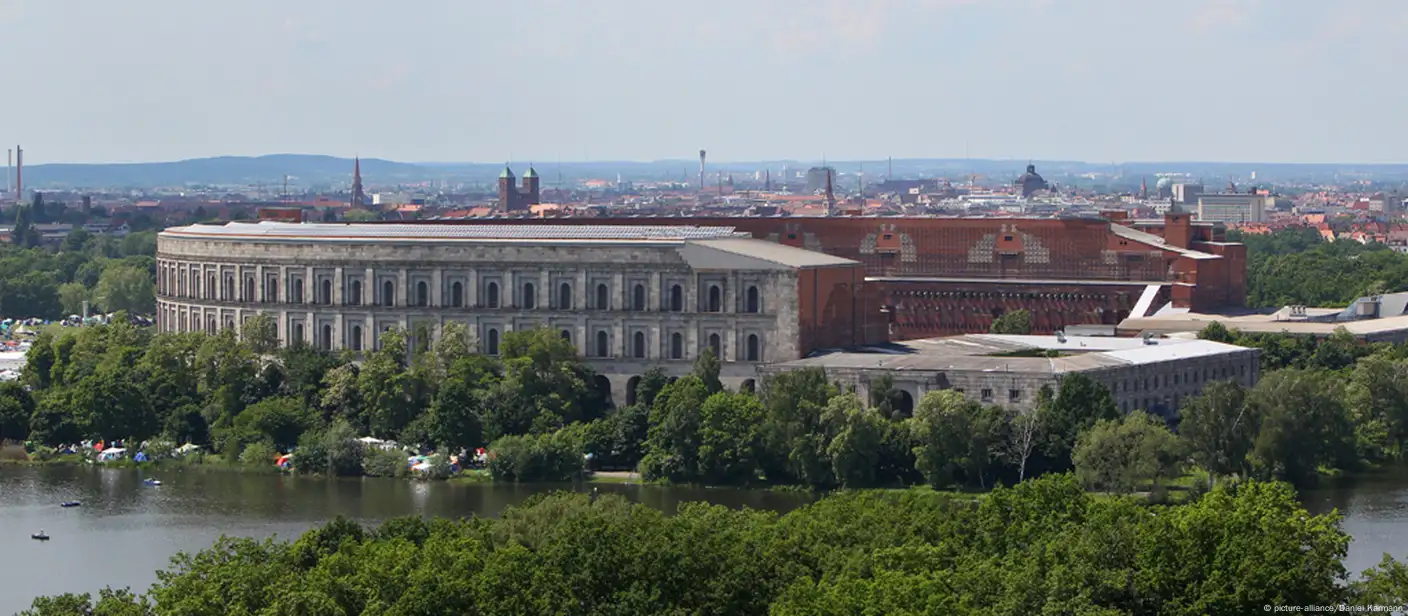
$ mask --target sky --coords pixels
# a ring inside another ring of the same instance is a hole
[[[27,162],[133,162],[294,152],[418,161],[474,162],[693,159],[702,147],[713,161],[917,158],[988,158],[1089,161],[1408,162],[1408,84],[1401,61],[1408,58],[1408,2],[1401,0],[491,0],[0,0],[0,93],[0,142],[23,144]]]

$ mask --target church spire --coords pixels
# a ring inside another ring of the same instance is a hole
[[[360,170],[360,160],[359,156],[354,159],[354,173],[351,191],[351,199],[350,203],[351,207],[356,208],[365,207],[366,200]]]

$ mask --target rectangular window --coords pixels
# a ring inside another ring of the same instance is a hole
[[[990,403],[993,399],[993,393],[991,389],[985,388],[981,390],[981,398],[982,402],[986,402]]]
[[[1009,403],[1019,403],[1021,400],[1021,393],[1022,393],[1020,389],[1009,389]]]

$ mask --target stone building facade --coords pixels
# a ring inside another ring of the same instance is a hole
[[[475,336],[480,352],[497,354],[505,333],[542,326],[558,330],[602,376],[616,403],[630,402],[635,378],[657,365],[672,375],[684,375],[704,348],[712,348],[722,361],[721,379],[730,387],[751,387],[762,363],[798,359],[821,345],[848,345],[871,342],[859,316],[879,311],[879,302],[867,304],[863,267],[854,261],[748,238],[727,227],[589,227],[576,225],[468,226],[336,224],[265,222],[175,227],[158,237],[158,328],[165,332],[237,330],[257,314],[273,315],[281,341],[301,340],[323,349],[362,351],[376,347],[380,333],[397,327],[412,335],[437,336],[447,322],[462,322]]]
[[[822,368],[832,381],[855,387],[858,394],[868,398],[872,384],[882,376],[890,378],[904,405],[911,407],[930,391],[954,389],[981,403],[1026,410],[1034,408],[1041,387],[1050,386],[1055,392],[1063,376],[1078,372],[1107,387],[1121,412],[1144,410],[1171,418],[1189,397],[1199,394],[1208,383],[1230,379],[1250,388],[1259,380],[1260,350],[1193,338],[1131,338],[982,334],[895,343],[875,352],[842,352],[771,364],[760,369],[765,374],[808,368]]]

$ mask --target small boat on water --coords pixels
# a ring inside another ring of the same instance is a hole
[[[69,508],[81,506],[81,501],[69,501],[63,502],[60,506],[64,508]]]
[[[48,541],[51,537],[42,531],[31,535],[32,539],[42,541]]]
[[[150,486],[158,486],[162,485],[161,481],[154,479],[145,479],[144,484]]]

